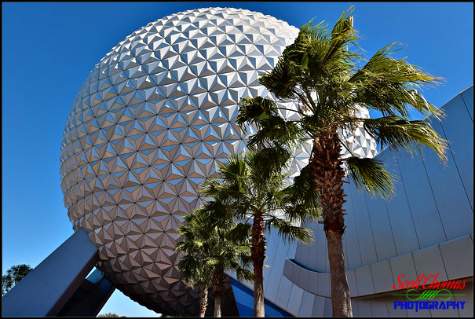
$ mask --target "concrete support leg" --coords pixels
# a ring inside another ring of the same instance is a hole
[[[57,316],[66,304],[80,287],[84,283],[84,279],[92,269],[98,260],[98,251],[96,247],[90,240],[85,230],[81,228],[70,237],[24,278],[9,291],[2,299],[2,315],[8,317],[32,317]]]
[[[58,316],[83,316],[96,317],[115,289],[115,288],[102,274],[99,270],[95,269],[84,281],[80,287],[58,314]]]

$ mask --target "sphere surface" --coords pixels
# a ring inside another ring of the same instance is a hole
[[[272,97],[258,81],[258,75],[271,70],[285,47],[292,42],[298,33],[297,29],[284,22],[260,13],[230,8],[208,8],[187,11],[162,18],[138,30],[114,47],[95,67],[81,88],[68,117],[61,147],[61,185],[69,217],[75,231],[82,226],[99,249],[100,261],[97,266],[117,288],[133,299],[155,311],[170,314],[198,314],[198,293],[188,289],[180,279],[177,266],[179,260],[174,248],[181,239],[177,231],[184,216],[202,204],[196,189],[199,183],[216,172],[216,163],[244,150],[246,138],[235,122],[241,97],[254,96]],[[375,143],[364,134],[351,137],[351,148],[362,154],[374,155]],[[308,143],[295,154],[292,166],[293,176],[306,164],[311,147]]]

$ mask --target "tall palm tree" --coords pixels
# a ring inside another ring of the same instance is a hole
[[[276,156],[276,152],[284,152],[284,149],[272,148],[268,147],[257,151],[251,151],[243,155],[231,156],[227,162],[219,164],[219,179],[208,179],[202,186],[201,191],[203,195],[213,198],[215,204],[219,205],[222,209],[214,209],[212,217],[207,220],[212,225],[236,220],[240,222],[231,233],[232,236],[242,237],[250,233],[251,237],[251,259],[253,264],[254,278],[254,317],[265,317],[263,282],[263,270],[266,246],[265,235],[265,229],[276,228],[281,236],[288,241],[297,239],[307,243],[312,240],[311,230],[294,225],[299,218],[307,218],[316,217],[318,213],[316,206],[309,203],[300,206],[301,210],[296,209],[289,201],[295,197],[295,186],[285,187],[284,182],[285,175],[281,171],[287,160],[280,156]],[[278,211],[282,216],[277,216]]]
[[[411,107],[425,115],[432,115],[439,121],[443,113],[425,100],[418,87],[437,83],[440,79],[425,72],[404,60],[392,57],[396,44],[391,44],[379,50],[364,64],[362,56],[353,50],[356,45],[357,35],[353,25],[353,7],[342,14],[331,31],[322,23],[311,25],[312,21],[302,26],[296,40],[285,49],[274,69],[260,78],[260,82],[279,99],[294,100],[296,104],[295,112],[301,116],[299,120],[285,122],[292,132],[286,136],[293,138],[300,133],[313,140],[313,147],[305,174],[313,179],[322,210],[323,227],[327,240],[331,279],[331,289],[333,316],[352,316],[351,302],[345,270],[342,237],[345,229],[343,204],[346,196],[343,189],[345,173],[344,162],[350,177],[358,188],[365,188],[370,194],[388,198],[394,194],[394,180],[377,159],[360,157],[352,155],[348,158],[342,158],[342,148],[347,148],[338,134],[339,130],[353,130],[357,127],[363,127],[376,141],[381,148],[387,147],[413,152],[426,146],[433,150],[445,164],[447,143],[432,128],[428,122],[411,119],[410,113]],[[252,123],[273,114],[278,117],[278,107],[273,102],[260,98],[244,99],[238,119],[242,123]],[[358,108],[380,111],[381,117],[373,119],[359,118]],[[255,140],[264,139],[271,133],[258,131]],[[283,118],[273,120],[284,122]],[[359,69],[360,61],[364,65]]]
[[[209,226],[209,220],[214,210],[220,208],[216,203],[208,202],[204,206],[185,217],[185,222],[180,228],[180,233],[184,236],[184,240],[176,246],[176,250],[186,254],[178,265],[180,273],[190,287],[198,286],[201,288],[200,301],[200,317],[204,317],[207,306],[208,287],[211,285],[213,288],[215,301],[214,308],[214,317],[221,317],[221,301],[224,291],[225,270],[230,270],[235,271],[239,280],[252,280],[252,272],[248,269],[249,257],[249,243],[246,237],[239,238],[231,233],[237,224],[231,221],[224,224]]]

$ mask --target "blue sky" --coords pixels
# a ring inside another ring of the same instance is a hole
[[[443,77],[446,81],[437,88],[423,91],[427,99],[436,106],[440,106],[473,83],[473,3],[360,3],[356,2],[320,3],[313,2],[291,3],[240,2],[122,3],[2,3],[2,225],[2,273],[15,264],[25,263],[36,266],[74,232],[68,219],[60,187],[59,166],[60,146],[65,122],[75,96],[95,64],[114,46],[128,35],[149,23],[168,15],[189,9],[214,6],[244,8],[274,16],[298,27],[313,18],[315,22],[327,21],[331,27],[343,11],[354,4],[354,24],[361,37],[360,44],[369,58],[378,49],[394,41],[403,43],[406,47],[398,53],[399,57],[408,56],[408,61],[435,75]],[[116,291],[102,311],[129,316],[157,316]]]

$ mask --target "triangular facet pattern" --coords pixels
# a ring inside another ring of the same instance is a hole
[[[117,287],[132,299],[158,312],[169,314],[197,315],[198,311],[198,292],[186,287],[179,275],[177,265],[179,260],[174,248],[181,239],[177,232],[184,216],[202,204],[197,192],[199,183],[216,173],[217,162],[225,160],[228,156],[246,150],[246,137],[235,122],[240,99],[249,96],[267,96],[272,98],[258,80],[259,75],[272,69],[284,49],[298,35],[298,30],[284,22],[260,13],[229,8],[207,8],[186,11],[158,20],[133,33],[111,50],[95,67],[81,88],[68,116],[61,148],[61,185],[69,217],[76,230],[83,226],[99,249],[100,259],[98,266]],[[359,130],[347,138],[349,145],[357,154],[374,156],[375,144],[366,134]],[[295,176],[307,163],[311,147],[309,142],[294,155],[290,178]],[[282,114],[289,119],[296,114]],[[289,103],[283,103],[288,108],[296,107]],[[256,131],[250,127],[249,135]]]

